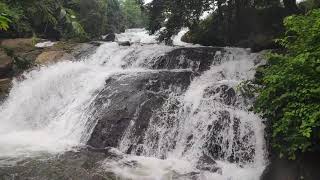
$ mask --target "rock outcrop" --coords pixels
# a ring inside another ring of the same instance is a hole
[[[61,60],[62,60],[63,56],[64,56],[68,55],[63,51],[47,51],[42,53],[36,58],[35,63],[44,65],[52,63],[55,63]]]
[[[181,48],[175,49],[160,57],[152,67],[154,69],[190,69],[195,72],[200,73],[205,71],[209,69],[218,52],[220,52],[217,54],[221,54],[225,52],[224,48],[201,47],[200,47],[197,47],[193,48]],[[217,63],[219,63],[218,60]]]
[[[96,49],[101,44],[93,43],[83,43],[59,42],[55,42],[53,46],[45,47],[35,47],[33,39],[29,38],[19,38],[17,39],[7,39],[1,40],[0,45],[0,87],[0,99],[2,99],[8,91],[10,86],[10,82],[12,78],[18,76],[26,70],[32,69],[36,65],[47,65],[55,63],[64,60],[69,60],[71,61],[80,60],[94,53]]]
[[[70,179],[79,180],[116,180],[115,174],[104,172],[101,168],[101,163],[104,159],[109,158],[113,158],[113,154],[108,152],[107,150],[96,150],[91,148],[87,149],[81,149],[76,152],[66,152],[65,154],[53,156],[49,155],[40,159],[34,158],[26,159],[21,161],[17,161],[15,166],[0,167],[0,180],[25,180],[29,179],[36,180],[72,180]]]
[[[103,41],[110,42],[114,42],[116,38],[116,35],[113,33],[109,33],[111,34],[108,34],[104,36],[102,36],[101,40]]]
[[[165,92],[175,87],[185,90],[190,83],[192,72],[188,71],[181,72],[161,71],[154,72],[146,72],[129,75],[119,75],[111,78],[106,81],[106,85],[95,101],[95,106],[98,110],[94,113],[97,118],[97,124],[92,134],[88,144],[96,148],[117,147],[117,146],[125,132],[131,123],[134,137],[141,137],[138,141],[142,141],[144,133],[148,126],[153,111],[155,111],[160,108],[167,97],[168,94]]]
[[[11,76],[11,74],[13,67],[13,63],[14,63],[12,58],[5,53],[5,51],[1,50],[0,51],[0,79],[2,78],[6,78]]]

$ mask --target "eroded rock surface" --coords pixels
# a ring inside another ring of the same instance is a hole
[[[200,47],[196,47],[194,48],[179,48],[172,51],[168,53],[163,56],[162,55],[153,66],[154,69],[191,69],[196,72],[200,73],[209,69],[214,60],[217,55],[217,54],[221,54],[226,51],[222,48]]]
[[[107,158],[115,158],[113,154],[103,149],[99,150],[91,148],[84,148],[76,152],[72,151],[63,154],[57,155],[47,155],[36,158],[31,158],[17,161],[15,165],[3,166],[0,167],[0,179],[3,180],[115,180],[116,178],[114,174],[105,172],[100,168],[102,161]]]
[[[153,72],[144,72],[133,74],[119,75],[111,78],[106,81],[106,87],[102,91],[95,101],[95,107],[97,108],[96,117],[98,117],[96,127],[95,127],[88,144],[96,148],[113,147],[117,147],[117,146],[129,125],[133,123],[134,135],[136,137],[141,137],[138,141],[142,141],[144,131],[146,130],[153,112],[160,108],[167,97],[169,91],[173,88],[180,88],[184,91],[190,83],[192,74],[190,71],[175,72],[169,71],[155,71]]]

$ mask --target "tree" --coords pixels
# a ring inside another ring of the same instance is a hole
[[[319,143],[320,139],[320,55],[320,9],[309,12],[307,15],[296,15],[287,17],[284,22],[287,31],[284,37],[277,41],[286,49],[285,54],[273,54],[269,55],[268,65],[258,71],[263,75],[257,80],[262,86],[259,95],[255,104],[255,108],[256,112],[261,113],[270,122],[272,135],[271,143],[274,149],[282,155],[285,155],[294,160],[296,155],[302,153],[309,151],[319,151],[320,147]]]
[[[284,5],[290,12],[294,13],[299,12],[299,9],[297,5],[296,0],[283,0]]]
[[[192,30],[198,28],[200,20],[201,15],[206,11],[210,10],[214,10],[213,14],[214,18],[212,19],[213,23],[219,22],[219,26],[223,26],[222,29],[226,32],[232,33],[231,32],[234,28],[234,24],[238,24],[241,11],[247,8],[263,7],[274,6],[280,6],[280,0],[155,0],[147,6],[150,18],[149,23],[148,29],[150,32],[152,34],[163,28],[160,34],[159,40],[162,41],[163,40],[170,43],[171,36],[175,35],[183,26],[188,27]]]
[[[111,32],[116,32],[118,33],[124,30],[125,24],[119,2],[118,0],[40,0],[0,0],[0,22],[2,31],[7,30],[6,32],[1,32],[0,36],[3,38],[6,37],[29,37],[35,34],[39,37],[46,38],[55,39],[66,38],[64,39],[86,40],[88,36],[91,38],[96,38],[103,34]]]
[[[200,18],[204,11],[208,10],[212,8],[211,6],[213,2],[212,0],[155,0],[149,4],[148,9],[150,20],[149,19],[150,24],[149,24],[148,29],[152,34],[164,27],[166,28],[161,32],[159,39],[161,41],[165,41],[170,44],[171,38],[174,34],[178,33],[182,26],[191,27],[198,23]]]

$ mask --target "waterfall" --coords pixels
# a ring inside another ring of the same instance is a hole
[[[264,126],[261,118],[247,110],[252,102],[242,95],[237,89],[241,82],[254,78],[255,68],[259,65],[258,54],[251,53],[244,49],[234,48],[223,48],[216,50],[210,66],[200,70],[201,60],[193,61],[187,58],[188,49],[181,49],[160,44],[155,44],[155,37],[148,36],[146,32],[135,28],[117,36],[119,41],[132,41],[132,46],[120,46],[116,43],[105,43],[98,48],[94,54],[84,60],[75,62],[67,61],[48,66],[39,67],[22,75],[24,79],[16,79],[8,97],[0,107],[0,159],[16,157],[31,157],[43,153],[62,153],[87,144],[104,111],[116,106],[109,98],[118,93],[117,88],[126,88],[126,84],[120,84],[115,89],[106,84],[110,81],[121,82],[125,78],[130,77],[134,79],[145,74],[182,73],[187,72],[191,74],[188,86],[184,88],[176,81],[177,86],[170,84],[164,89],[165,83],[161,81],[157,91],[150,91],[151,95],[162,95],[161,107],[152,112],[145,131],[136,136],[138,117],[129,117],[131,122],[126,124],[126,128],[113,152],[123,158],[101,160],[101,168],[105,171],[115,173],[120,179],[149,180],[188,179],[258,180],[266,164],[266,152],[264,138]],[[176,66],[162,58],[175,49],[182,53],[175,60]],[[175,40],[175,42],[190,48],[197,48],[198,46],[187,45]],[[159,80],[149,79],[150,86]],[[106,101],[100,101],[103,94]]]
[[[254,180],[259,178],[263,171],[266,164],[264,134],[264,126],[260,118],[256,115],[248,111],[248,105],[244,102],[245,98],[240,93],[236,91],[238,85],[243,81],[254,78],[256,64],[257,54],[251,54],[242,49],[229,48],[226,54],[217,53],[215,62],[210,69],[192,81],[186,92],[182,94],[172,92],[160,111],[154,113],[144,137],[144,143],[137,146],[133,153],[139,155],[163,159],[168,159],[177,163],[183,161],[187,164],[186,169],[195,164],[206,170],[217,170],[217,167],[222,168],[216,173],[207,175],[203,173],[199,179],[233,179]],[[132,126],[129,127],[119,146],[121,152],[127,152],[131,145],[137,143],[135,139],[130,133]],[[209,167],[202,167],[198,164],[202,162],[203,157],[211,159],[217,162]],[[193,169],[188,172],[198,171]]]
[[[104,86],[105,80],[115,74],[128,73],[128,74],[143,71],[149,62],[143,62],[148,59],[152,60],[173,48],[162,45],[151,45],[146,47],[138,45],[134,45],[130,47],[122,47],[115,43],[106,43],[99,48],[92,56],[85,60],[76,62],[67,61],[48,66],[44,66],[33,70],[22,75],[23,80],[14,79],[12,89],[7,99],[0,107],[0,156],[32,156],[36,152],[46,152],[55,153],[70,150],[74,147],[86,143],[91,134],[86,134],[92,131],[86,127],[95,127],[90,123],[92,109],[91,105],[96,96]],[[150,39],[144,32],[142,32],[141,39]]]

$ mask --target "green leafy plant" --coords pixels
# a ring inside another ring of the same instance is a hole
[[[12,21],[10,19],[2,15],[0,15],[0,30],[2,30],[7,31],[9,27],[9,23]]]
[[[297,154],[312,151],[320,150],[320,57],[320,9],[312,11],[305,15],[297,15],[288,17],[284,20],[284,24],[287,31],[284,37],[276,41],[285,48],[286,52],[282,54],[272,53],[268,55],[268,64],[259,72],[263,74],[258,80],[262,85],[260,92],[255,104],[255,111],[262,114],[264,118],[268,119],[271,125],[272,137],[271,141],[273,148],[279,152],[280,156],[286,156],[291,159],[295,159]]]
[[[6,4],[0,2],[0,30],[5,31],[7,31],[9,28],[9,24],[13,21],[10,18],[10,11]]]

